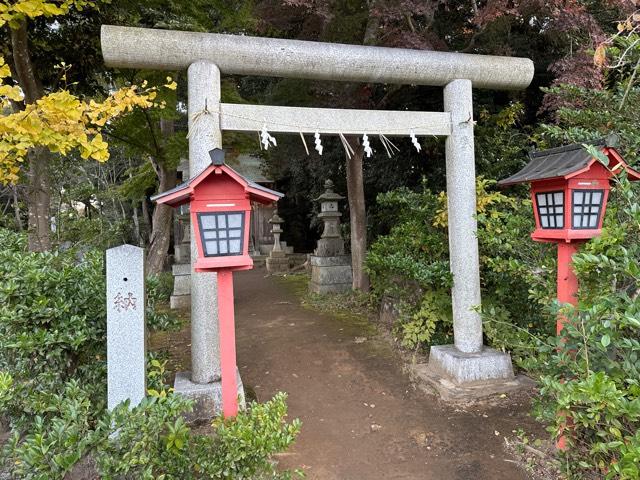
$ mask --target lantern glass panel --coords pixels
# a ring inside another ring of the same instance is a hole
[[[230,214],[232,215],[228,215],[228,227],[231,228],[240,228],[242,227],[243,215],[241,214]]]
[[[198,218],[205,257],[240,255],[243,253],[242,249],[244,225],[244,212],[206,212],[204,213],[198,213]]]
[[[600,218],[604,196],[604,190],[573,190],[572,195],[572,229],[598,229]]]
[[[546,229],[560,229],[564,228],[564,197],[562,191],[557,191],[553,192],[546,192],[536,193],[536,201],[541,228]]]

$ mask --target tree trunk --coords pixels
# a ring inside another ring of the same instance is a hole
[[[32,148],[28,154],[29,167],[28,176],[27,200],[28,212],[28,243],[30,251],[45,251],[51,249],[50,226],[50,204],[51,198],[49,186],[49,166],[51,155],[49,151],[43,148]],[[26,21],[21,21],[19,28],[11,29],[12,54],[16,77],[25,97],[25,103],[30,104],[35,102],[43,96],[43,88],[37,77],[31,60],[28,43],[27,26]]]
[[[141,208],[143,224],[144,228],[141,235],[143,241],[143,245],[146,245],[148,241],[149,233],[151,230],[151,220],[150,216],[148,203],[146,197],[143,197],[140,202],[141,202]]]
[[[159,204],[155,206],[152,218],[152,228],[147,256],[147,272],[150,274],[156,274],[162,271],[168,252],[171,240],[171,229],[173,222],[173,208],[167,205]],[[155,158],[151,157],[150,160],[158,178],[159,182],[159,186],[158,190],[160,193],[168,190],[176,186],[177,180],[177,173],[175,168],[167,168],[167,163],[165,158]],[[172,120],[160,119],[160,128],[162,140],[166,141],[174,132],[174,124]],[[162,144],[156,142],[156,149],[160,157],[164,154]],[[153,128],[150,122],[148,127]]]
[[[350,221],[351,254],[352,258],[353,281],[352,286],[354,290],[369,291],[369,279],[364,269],[364,265],[367,248],[367,225],[363,175],[363,165],[364,149],[360,144],[357,137],[346,137],[355,153],[346,160],[346,172]]]
[[[161,204],[157,204],[154,209],[152,217],[152,230],[147,255],[147,274],[156,274],[162,272],[170,244],[171,236],[171,228],[173,221],[173,208],[167,205]],[[159,186],[158,191],[163,192],[176,186],[177,176],[175,169],[169,169],[162,163],[152,159],[152,163],[159,177]]]
[[[350,230],[353,279],[352,289],[369,292],[369,279],[364,269],[367,247],[367,228],[366,209],[364,192],[363,165],[364,151],[357,136],[348,136],[347,140],[355,152],[350,158],[346,158],[347,193],[350,217]],[[379,18],[373,13],[379,0],[368,0],[367,4],[369,13],[363,37],[363,45],[375,45],[379,28]]]

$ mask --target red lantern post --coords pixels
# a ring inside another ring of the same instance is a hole
[[[558,243],[557,288],[557,299],[560,304],[577,304],[578,280],[572,267],[572,257],[587,240],[600,235],[610,189],[610,180],[612,176],[624,169],[630,180],[640,180],[640,172],[630,168],[612,145],[603,140],[596,145],[607,160],[606,165],[593,156],[580,143],[553,149],[531,153],[529,163],[521,170],[510,177],[499,182],[501,186],[530,183],[536,227],[531,236],[534,241]],[[562,315],[558,315],[556,329],[559,336],[567,319]],[[561,434],[557,443],[558,448],[566,449],[565,438]]]
[[[210,152],[212,164],[198,175],[173,189],[152,197],[152,201],[176,207],[188,203],[198,252],[194,267],[195,272],[217,271],[219,339],[222,387],[223,414],[227,417],[236,415],[238,410],[237,394],[235,329],[234,320],[233,271],[252,269],[253,263],[248,251],[251,208],[251,202],[269,204],[282,198],[283,194],[266,188],[246,179],[224,163],[224,150],[215,149]]]

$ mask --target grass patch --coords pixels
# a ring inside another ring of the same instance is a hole
[[[278,282],[298,297],[303,307],[318,312],[329,315],[337,319],[342,320],[341,324],[347,324],[355,328],[361,334],[374,334],[376,330],[369,320],[376,314],[376,309],[369,294],[357,291],[351,291],[339,294],[323,295],[311,293],[308,288],[309,279],[308,275],[302,273],[275,277]]]

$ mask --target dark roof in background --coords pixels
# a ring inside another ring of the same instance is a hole
[[[244,154],[227,160],[227,165],[232,167],[235,171],[250,181],[257,183],[271,183],[274,181],[265,175],[265,169],[264,162],[260,157]]]

